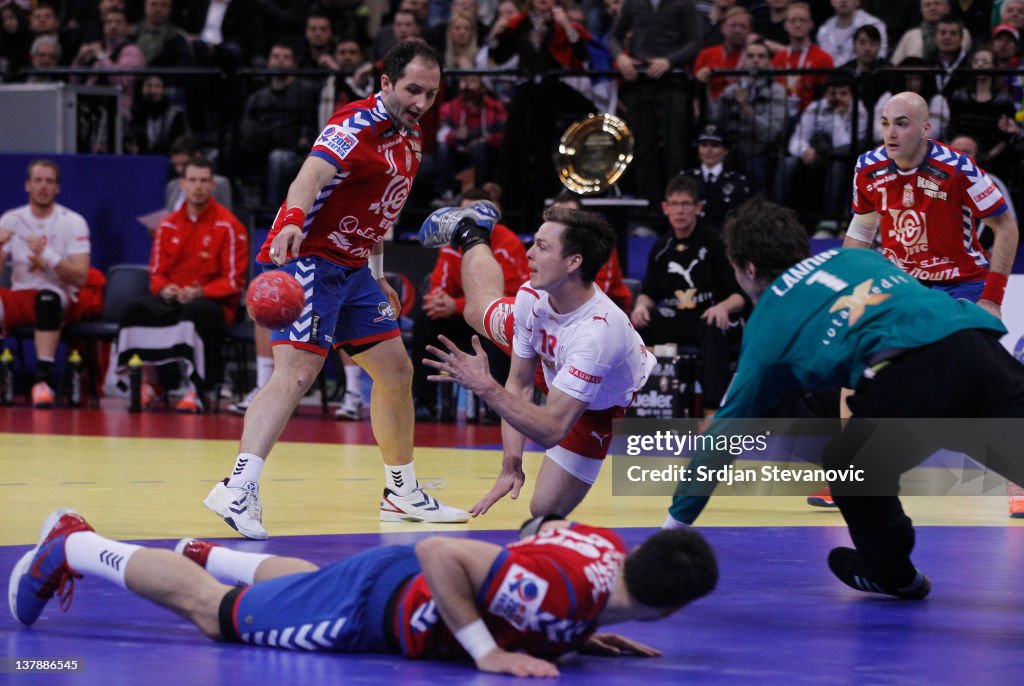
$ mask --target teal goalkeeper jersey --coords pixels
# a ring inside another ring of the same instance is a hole
[[[873,251],[862,249],[832,249],[806,259],[779,276],[761,296],[745,329],[737,371],[724,401],[709,430],[714,434],[727,429],[729,418],[760,418],[790,391],[841,387],[855,388],[873,356],[887,350],[927,346],[963,329],[986,329],[1005,334],[1006,329],[998,319],[971,302],[954,299],[944,292],[926,288]],[[680,483],[670,512],[680,521],[692,522],[706,503],[706,488]],[[720,458],[698,453],[691,467],[704,462],[717,462]]]

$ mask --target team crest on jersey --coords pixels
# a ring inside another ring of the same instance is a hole
[[[358,139],[347,133],[340,127],[332,125],[324,129],[315,145],[326,147],[341,159],[345,159],[355,148],[358,144]]]
[[[904,185],[902,199],[903,208],[913,208],[915,204],[915,200],[913,188],[909,183]]]
[[[503,618],[519,630],[525,630],[530,624],[539,611],[548,590],[548,582],[535,574],[516,564],[512,564],[501,582],[498,590],[490,604],[489,611],[493,614]]]

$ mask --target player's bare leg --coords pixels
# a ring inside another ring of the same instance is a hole
[[[487,308],[495,301],[503,297],[504,277],[500,266],[487,245],[480,244],[470,248],[463,254],[461,274],[465,298],[464,317],[467,323],[480,333],[486,335],[483,319]]]
[[[552,514],[567,516],[580,504],[591,488],[590,484],[569,473],[550,458],[545,457],[535,483],[534,493],[530,503],[530,508],[532,516],[540,516]]]

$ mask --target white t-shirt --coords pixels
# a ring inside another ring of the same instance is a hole
[[[66,282],[52,269],[30,270],[29,256],[32,254],[25,239],[33,235],[43,235],[46,239],[46,247],[53,250],[63,259],[73,255],[90,254],[91,248],[88,224],[81,215],[57,203],[50,215],[44,218],[33,217],[29,204],[12,210],[0,215],[0,228],[11,230],[15,233],[0,251],[0,260],[6,260],[10,254],[12,271],[11,278],[12,290],[22,290],[47,288],[56,290],[62,294],[64,300],[73,299],[78,289]]]
[[[598,288],[594,286],[594,296],[574,311],[564,314],[556,313],[551,306],[547,292],[531,288],[528,284],[520,288],[515,301],[513,351],[521,358],[540,357],[547,385],[587,404],[591,410],[600,410],[615,406],[625,407],[631,404],[634,393],[643,386],[654,364],[654,358],[645,348],[642,338],[633,328],[626,314]]]

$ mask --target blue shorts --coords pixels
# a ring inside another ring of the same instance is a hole
[[[225,596],[220,608],[221,631],[225,640],[287,649],[352,653],[396,653],[398,648],[390,627],[386,627],[389,603],[407,579],[421,571],[412,545],[373,548],[316,571],[284,576],[231,591]]]
[[[273,345],[286,344],[325,356],[331,347],[362,346],[401,336],[396,313],[366,266],[356,268],[342,266],[317,256],[306,256],[280,267],[268,267],[264,270],[279,269],[292,275],[303,285],[306,295],[306,306],[299,318],[288,328],[270,332]]]
[[[929,286],[933,289],[945,292],[954,298],[959,299],[966,300],[970,302],[977,303],[980,299],[985,286],[985,280],[979,280],[975,281],[970,281],[954,283],[938,283]]]

